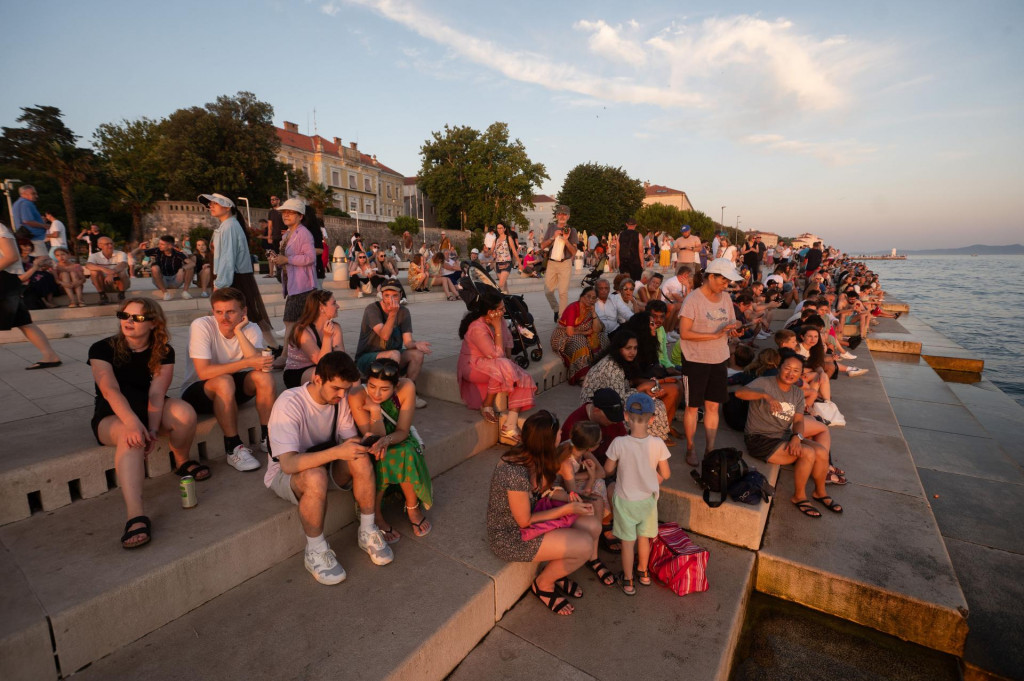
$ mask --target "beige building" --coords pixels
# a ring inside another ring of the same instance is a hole
[[[644,182],[645,196],[643,201],[643,205],[659,204],[672,206],[684,211],[694,210],[685,192],[660,185],[651,184],[650,182]]]
[[[759,236],[766,247],[775,247],[778,243],[780,236],[774,233],[755,230],[750,230],[746,232],[747,238],[751,238],[755,236]]]
[[[806,247],[811,247],[816,242],[820,242],[824,244],[824,240],[820,237],[812,233],[804,233],[793,239],[792,245],[796,249],[800,249]]]
[[[429,228],[437,227],[436,210],[429,198],[417,185],[418,177],[405,177],[403,183],[403,194],[404,214],[412,216],[423,221],[422,225]]]
[[[353,215],[357,213],[364,219],[376,219],[384,222],[403,214],[403,175],[379,162],[375,156],[362,153],[354,141],[346,147],[338,137],[329,140],[318,135],[310,136],[299,133],[297,124],[285,121],[282,128],[276,128],[281,147],[277,159],[297,170],[302,170],[312,182],[324,184],[334,191],[335,206]]]
[[[534,208],[524,211],[524,215],[529,222],[529,226],[525,229],[517,229],[518,232],[525,235],[532,229],[538,242],[550,222],[554,221],[554,208],[557,202],[554,198],[547,195],[539,194],[532,197]]]

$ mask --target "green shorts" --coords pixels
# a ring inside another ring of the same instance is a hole
[[[613,523],[613,535],[623,541],[635,541],[638,536],[652,538],[657,537],[658,529],[657,500],[653,494],[649,498],[638,501],[625,500],[616,494],[613,499],[614,518]]]

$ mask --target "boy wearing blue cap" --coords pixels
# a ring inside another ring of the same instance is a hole
[[[627,398],[624,409],[629,435],[617,437],[608,448],[605,470],[610,475],[618,471],[613,499],[614,519],[613,533],[622,543],[622,572],[620,576],[621,588],[626,595],[635,595],[636,591],[633,574],[634,543],[637,551],[636,577],[642,585],[651,585],[648,567],[651,546],[650,540],[657,536],[657,503],[661,482],[671,477],[668,461],[671,455],[662,439],[648,435],[648,429],[654,418],[655,406],[653,399],[645,393],[635,393]]]

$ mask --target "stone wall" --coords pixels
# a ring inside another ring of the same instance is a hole
[[[215,229],[218,223],[201,203],[182,201],[158,201],[154,206],[153,210],[143,217],[143,233],[145,239],[155,239],[165,234],[173,235],[179,240],[193,228],[199,226]],[[367,248],[374,241],[386,246],[392,243],[399,244],[401,239],[392,234],[385,222],[359,219],[358,228]],[[331,250],[340,243],[347,247],[357,227],[357,221],[353,218],[342,218],[327,216],[325,220]],[[466,242],[470,233],[448,230],[446,235],[463,256],[467,253]],[[252,207],[249,213],[254,224],[267,216],[269,209]],[[428,228],[425,233],[427,242],[436,245],[440,239],[440,229]],[[417,246],[423,243],[423,231],[413,237]],[[239,208],[242,215],[247,213],[243,204]]]

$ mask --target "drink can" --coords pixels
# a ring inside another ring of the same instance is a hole
[[[196,482],[193,476],[187,475],[180,479],[179,487],[182,500],[182,507],[186,509],[193,508],[198,505],[198,500],[196,490]]]
[[[269,348],[264,348],[262,351],[263,358],[273,358],[273,350]],[[261,371],[269,373],[271,370],[270,368],[266,368]]]

